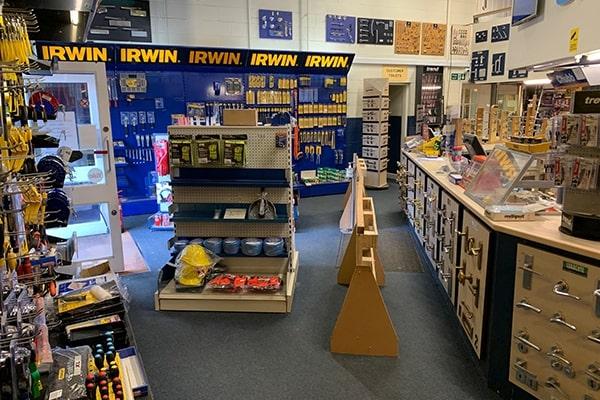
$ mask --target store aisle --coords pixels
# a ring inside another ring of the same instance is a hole
[[[397,203],[397,186],[385,191],[369,192],[374,197],[381,235],[380,254],[386,270],[387,285],[382,292],[399,337],[400,355],[397,359],[332,355],[328,350],[328,341],[347,288],[336,285],[336,263],[340,239],[338,228],[342,196],[302,199],[296,244],[300,252],[300,271],[293,311],[290,315],[156,312],[152,308],[158,270],[168,258],[166,241],[173,233],[149,232],[145,226],[145,219],[140,217],[127,218],[125,222],[149,264],[152,272],[125,277],[132,299],[130,315],[147,372],[156,400],[195,399],[226,400],[243,399],[449,399],[498,399],[486,388],[484,379],[473,373],[475,368],[451,314],[442,303],[443,299],[428,274],[424,273]]]

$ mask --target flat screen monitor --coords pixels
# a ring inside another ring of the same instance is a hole
[[[463,133],[462,141],[466,148],[471,158],[477,155],[487,155],[479,139],[479,137],[473,134],[469,134]]]
[[[513,0],[512,15],[512,25],[515,26],[521,24],[534,18],[537,16],[538,8],[538,0]]]

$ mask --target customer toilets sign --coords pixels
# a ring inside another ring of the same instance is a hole
[[[237,49],[128,45],[79,44],[73,43],[36,42],[36,50],[38,58],[46,60],[103,62],[110,63],[155,65],[163,68],[167,65],[182,67],[217,67],[231,69],[241,69],[253,71],[271,71],[281,73],[348,73],[355,54],[343,53],[327,53]]]

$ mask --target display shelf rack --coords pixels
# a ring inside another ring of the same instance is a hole
[[[387,144],[388,123],[389,117],[389,81],[384,78],[364,79],[363,102],[363,140],[362,155],[365,160],[367,167],[365,178],[365,186],[369,188],[380,189],[384,189],[388,187],[387,178],[388,151]],[[379,136],[375,138],[372,136]]]
[[[172,279],[160,283],[155,296],[155,306],[157,310],[257,312],[290,312],[292,304],[298,266],[298,253],[295,249],[291,152],[291,131],[288,126],[274,127],[238,127],[172,126],[168,128],[170,139],[175,136],[180,140],[188,138],[193,142],[198,135],[231,139],[238,138],[245,141],[245,163],[243,167],[226,167],[218,165],[205,168],[201,165],[170,166],[173,186],[173,204],[170,209],[175,226],[175,237],[169,240],[169,247],[179,238],[187,239],[217,237],[257,238],[280,237],[285,240],[286,254],[278,257],[234,255],[221,255],[221,264],[227,267],[228,273],[242,273],[248,275],[281,275],[284,284],[282,289],[274,293],[262,293],[246,292],[236,293],[215,291],[207,288],[194,289],[182,288]],[[263,196],[275,205],[277,218],[268,220],[246,219],[223,219],[226,208],[246,208]],[[221,208],[221,218],[213,219],[214,211]]]
[[[160,310],[179,311],[215,311],[238,312],[258,312],[281,313],[291,312],[291,308],[293,299],[298,268],[298,252],[292,252],[290,259],[290,268],[286,271],[285,263],[282,267],[284,275],[284,286],[280,291],[273,293],[256,293],[252,292],[232,293],[214,291],[205,289],[199,292],[183,292],[177,291],[174,280],[170,281],[164,288],[155,294],[155,308]],[[231,257],[229,261],[230,272],[247,273],[251,267],[256,274],[274,274],[278,271],[277,267],[273,268],[265,268],[265,258],[259,258],[251,261],[255,263],[262,263],[261,267],[247,264],[248,258],[239,258],[235,263]],[[269,261],[277,261],[282,259],[273,258]]]

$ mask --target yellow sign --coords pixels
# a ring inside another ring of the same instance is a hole
[[[383,74],[382,72],[383,77],[388,79],[390,83],[409,82],[409,75],[407,66],[383,66]]]
[[[578,48],[580,35],[580,31],[579,27],[575,27],[577,28],[573,28],[570,30],[569,39],[569,52],[572,53],[576,53],[578,52]]]

